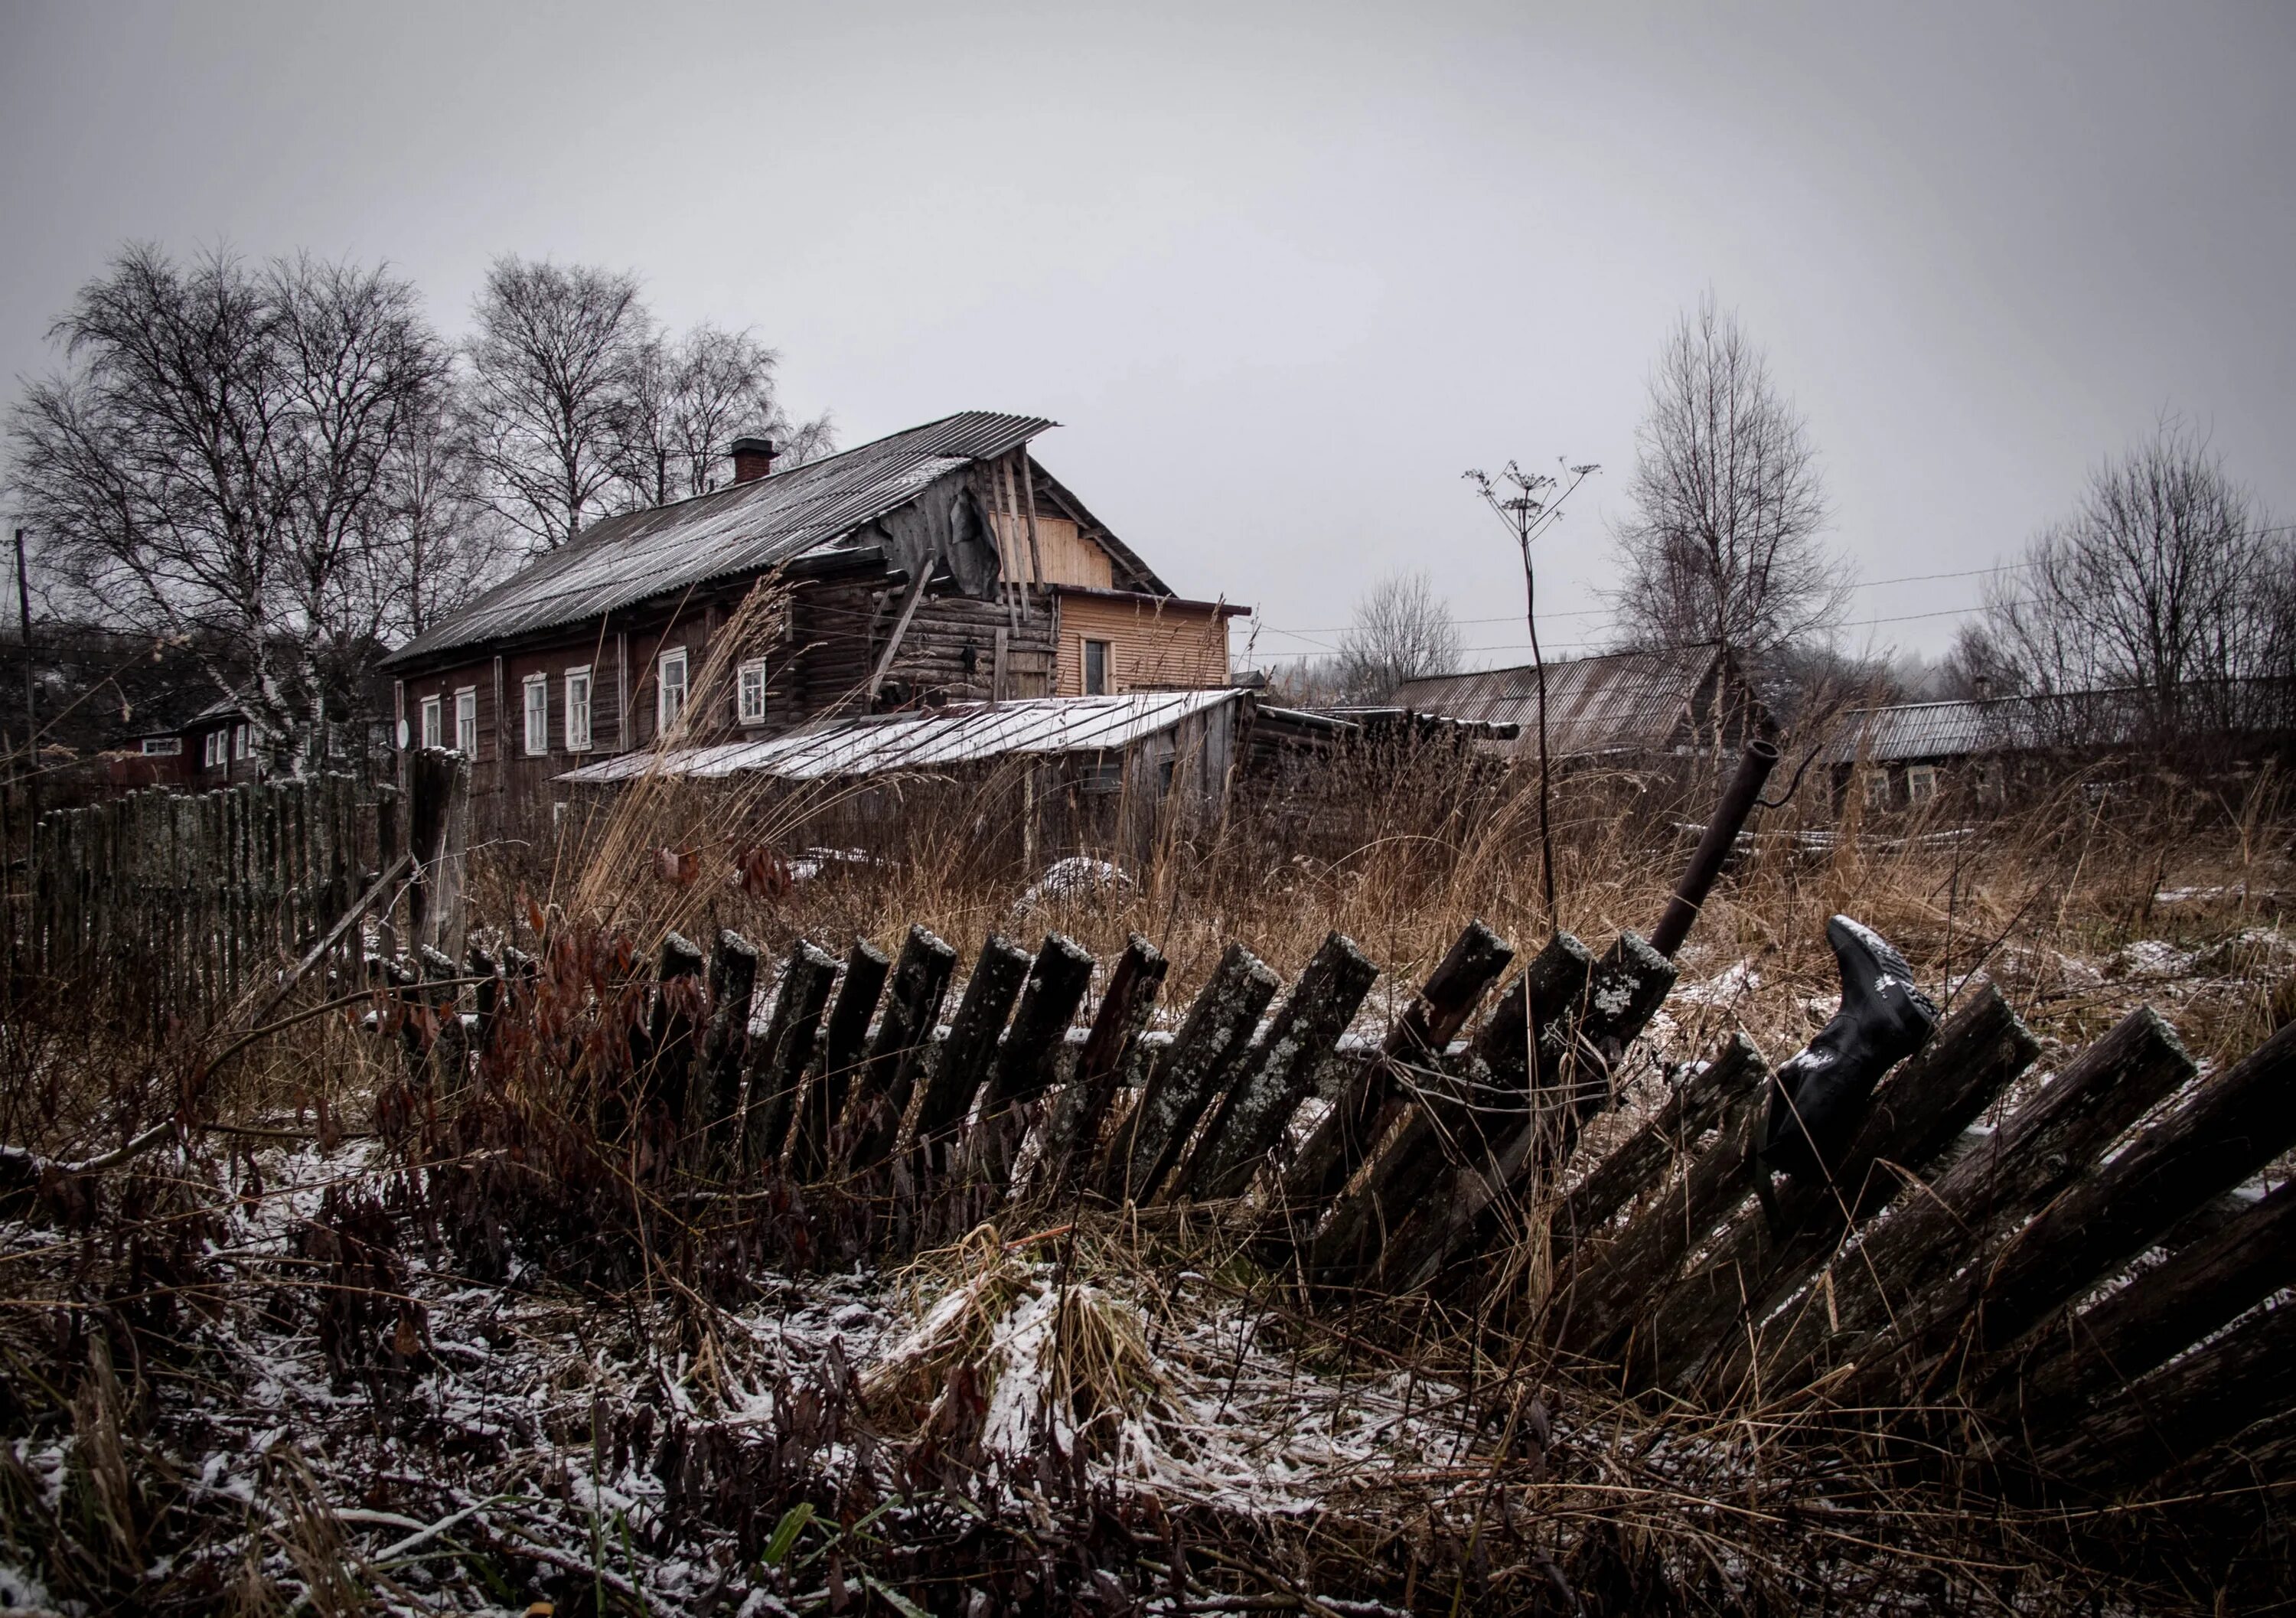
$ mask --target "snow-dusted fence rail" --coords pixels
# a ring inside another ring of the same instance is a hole
[[[1620,1060],[1673,987],[1674,965],[1632,932],[1600,956],[1560,934],[1509,980],[1512,949],[1472,924],[1376,1046],[1344,1037],[1379,973],[1348,938],[1332,934],[1290,988],[1247,948],[1232,945],[1172,1033],[1148,1032],[1168,963],[1138,935],[1105,972],[1074,941],[1054,933],[1033,953],[992,935],[961,982],[957,950],[916,926],[894,958],[861,940],[843,958],[800,941],[775,975],[730,931],[707,953],[671,934],[630,1043],[669,1146],[649,1161],[708,1186],[759,1173],[823,1195],[880,1196],[911,1211],[874,1227],[881,1247],[947,1239],[1013,1199],[1215,1204],[1256,1226],[1262,1259],[1326,1307],[1365,1292],[1463,1291],[1499,1272],[1550,1277],[1537,1327],[1550,1349],[1637,1391],[1726,1408],[1784,1398],[1829,1400],[1842,1412],[1951,1412],[1964,1442],[2031,1475],[2105,1496],[2150,1482],[2251,1427],[2296,1416],[2296,1308],[2271,1306],[2296,1279],[2296,1185],[2260,1196],[2244,1184],[2296,1142],[2296,1026],[2283,1030],[2238,1064],[2202,1075],[2158,1014],[2142,1008],[2036,1087],[1989,1131],[1976,1128],[2040,1049],[1995,990],[1981,985],[1880,1086],[1831,1179],[1757,1187],[1750,1142],[1770,1091],[1768,1062],[1742,1033],[1688,1072],[1657,1112],[1591,1162],[1578,1162],[1587,1123],[1617,1102]],[[543,964],[474,949],[461,967],[436,950],[369,966],[390,1006],[378,1022],[426,1086],[464,1066],[482,1088],[533,1007]],[[444,1015],[467,992],[476,1014]]]
[[[244,785],[199,795],[149,791],[44,817],[34,831],[15,969],[93,993],[132,1013],[194,1016],[231,1003],[293,959],[360,896],[391,835],[383,796],[343,775],[305,781]]]

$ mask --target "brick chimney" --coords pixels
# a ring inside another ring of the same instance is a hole
[[[730,452],[734,465],[734,481],[742,483],[764,478],[770,474],[777,447],[768,439],[752,436],[737,439],[731,444]]]

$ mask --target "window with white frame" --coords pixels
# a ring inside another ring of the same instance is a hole
[[[743,725],[762,724],[766,719],[767,667],[765,661],[760,659],[743,662],[739,666],[736,690],[737,720]]]
[[[180,737],[149,737],[143,739],[141,750],[145,756],[178,756],[182,752],[182,742]]]
[[[548,702],[548,678],[538,674],[526,678],[523,683],[524,751],[529,756],[545,755],[549,749]]]
[[[1907,797],[1909,802],[1917,804],[1930,801],[1936,796],[1938,788],[1938,770],[1932,766],[1917,765],[1909,767],[1906,772]]]
[[[420,713],[420,744],[425,749],[436,749],[443,746],[442,714],[443,702],[441,696],[430,695],[422,699]]]
[[[227,760],[227,731],[218,729],[209,733],[203,737],[202,754],[202,767],[211,768],[225,764]]]
[[[476,760],[478,748],[478,711],[476,687],[463,687],[455,692],[455,748],[467,758]]]
[[[659,657],[657,673],[657,733],[667,733],[683,713],[687,694],[687,650],[682,646],[663,651]]]
[[[589,666],[567,669],[564,675],[564,719],[566,749],[571,752],[587,752],[592,745],[592,674]]]
[[[1866,804],[1870,809],[1887,809],[1890,801],[1890,782],[1887,769],[1873,769],[1866,774],[1865,784]]]

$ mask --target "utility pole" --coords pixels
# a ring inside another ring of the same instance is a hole
[[[24,528],[18,526],[13,532],[15,568],[19,598],[20,652],[23,661],[27,762],[25,775],[27,817],[27,858],[30,853],[29,839],[37,823],[37,737],[38,730],[36,713],[36,682],[34,670]]]

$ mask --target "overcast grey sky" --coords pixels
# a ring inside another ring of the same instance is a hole
[[[1040,456],[1181,591],[1255,605],[1262,658],[1330,641],[1365,586],[1399,564],[1429,568],[1483,663],[1521,654],[1520,584],[1506,537],[1458,476],[1467,465],[1604,464],[1541,556],[1549,648],[1594,639],[1649,365],[1670,323],[1708,287],[1738,312],[1808,419],[1836,512],[1833,538],[1869,582],[1988,567],[2071,501],[2087,466],[2179,409],[2209,429],[2235,472],[2284,517],[2296,517],[2296,8],[2284,4],[1741,7],[752,5],[435,6],[28,4],[0,3],[0,378],[47,369],[46,325],[125,239],[389,259],[422,285],[438,323],[457,333],[488,260],[506,251],[635,268],[660,316],[751,325],[780,349],[792,408],[833,410],[847,444],[967,407],[1038,412],[1063,422]],[[1961,577],[1860,589],[1851,639],[1938,650],[1980,581]]]

